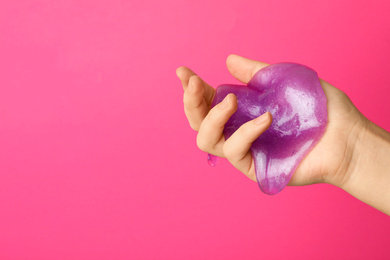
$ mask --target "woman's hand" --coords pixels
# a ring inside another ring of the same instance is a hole
[[[226,141],[223,134],[224,125],[237,108],[237,100],[234,94],[230,94],[220,103],[210,110],[211,103],[216,91],[187,67],[181,67],[177,69],[177,74],[182,83],[184,90],[184,110],[191,127],[198,132],[197,139],[197,145],[201,150],[214,155],[227,158],[231,164],[251,179],[256,181],[254,162],[250,152],[251,144],[272,124],[272,117],[270,113],[266,113],[258,118],[243,125]],[[354,144],[359,135],[358,126],[362,116],[343,92],[335,88],[326,82],[321,80],[321,84],[328,100],[328,125],[324,135],[315,147],[300,164],[288,185],[303,185],[322,182],[328,182],[340,186],[348,177],[349,164]],[[227,59],[227,68],[233,76],[245,84],[249,82],[253,75],[268,64],[251,60],[235,55],[230,55]]]
[[[390,211],[390,206],[384,207],[383,204],[390,205],[390,185],[390,165],[386,168],[383,163],[389,161],[387,157],[390,152],[390,134],[372,123],[361,114],[352,103],[346,94],[324,81],[320,80],[321,85],[327,98],[328,122],[325,133],[317,144],[301,162],[288,185],[305,185],[317,183],[329,183],[344,189],[356,197],[383,211]],[[179,67],[177,71],[177,75],[181,81],[184,89],[184,110],[191,127],[198,132],[197,139],[197,145],[201,150],[214,155],[227,158],[231,164],[251,179],[256,181],[254,163],[250,150],[251,144],[272,124],[272,115],[268,112],[257,118],[242,125],[227,141],[223,134],[224,125],[237,108],[237,100],[234,94],[230,94],[219,104],[211,109],[211,104],[215,94],[215,90],[187,67]],[[269,64],[251,60],[235,55],[230,55],[227,59],[227,68],[233,76],[243,83],[247,84],[256,72]],[[365,185],[367,181],[373,185],[381,186],[386,197],[376,205],[377,201],[373,200],[373,194],[368,191],[364,194],[359,194],[359,188]],[[374,175],[363,175],[362,170],[368,167],[381,172],[383,167],[387,170],[387,174],[381,173],[382,178],[371,180]],[[371,143],[376,140],[383,148],[380,155],[375,155],[376,149]],[[364,160],[365,154],[379,160],[382,164]],[[376,165],[381,165],[381,169],[376,169]],[[379,134],[382,138],[375,138]],[[382,144],[379,140],[386,140]],[[363,160],[365,164],[361,165]]]

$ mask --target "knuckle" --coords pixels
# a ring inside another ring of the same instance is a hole
[[[190,124],[191,129],[195,131],[198,131],[199,129],[197,126]]]
[[[191,83],[195,80],[196,80],[197,75],[192,75],[189,79],[189,83]]]
[[[194,74],[196,75],[192,75],[189,79],[189,83],[197,83],[201,82],[201,79],[198,75]]]
[[[223,149],[223,153],[226,158],[230,161],[232,161],[235,157],[236,155],[234,149],[231,149],[228,142],[226,142],[222,149]]]
[[[201,109],[203,104],[202,101],[203,100],[196,100],[198,101],[191,102],[190,107],[191,109],[195,110],[199,110]]]
[[[189,85],[191,85],[194,87],[192,88],[193,94],[200,95],[204,90],[202,86],[201,85],[201,80],[198,75],[194,75],[189,78]]]
[[[194,122],[189,122],[190,127],[194,130],[197,131],[199,130],[199,128],[198,124],[192,123]]]
[[[203,151],[205,152],[209,152],[210,150],[210,145],[208,141],[203,138],[202,137],[202,136],[198,134],[197,136],[197,140],[196,140],[198,148]]]

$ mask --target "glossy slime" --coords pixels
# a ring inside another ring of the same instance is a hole
[[[224,134],[227,140],[242,124],[255,118],[268,111],[273,115],[273,121],[269,129],[260,136],[251,146],[251,153],[254,160],[257,181],[260,188],[264,193],[271,195],[280,192],[288,183],[299,164],[303,159],[314,147],[325,132],[327,121],[327,100],[319,81],[317,73],[309,67],[293,63],[280,63],[265,67],[256,73],[246,86],[238,85],[222,85],[217,88],[215,97],[212,104],[214,106],[223,100],[226,95],[233,93],[237,96],[238,108],[225,125]],[[209,165],[215,165],[216,157],[209,155]]]

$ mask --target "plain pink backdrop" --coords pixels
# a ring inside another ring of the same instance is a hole
[[[389,0],[315,0],[287,1],[279,0],[233,1],[57,0],[25,0],[11,1],[1,0],[0,5],[0,259],[8,260],[29,259],[279,259],[385,259],[389,252],[390,218],[384,214],[357,200],[338,188],[324,184],[301,187],[288,187],[275,197],[262,194],[256,184],[245,177],[223,160],[214,169],[208,166],[205,154],[197,149],[195,142],[196,133],[189,128],[182,107],[182,89],[174,70],[181,65],[189,66],[212,85],[236,82],[224,67],[227,54],[233,53],[270,63],[289,61],[305,64],[317,70],[320,77],[346,92],[361,111],[370,119],[390,131],[389,109],[390,5]]]

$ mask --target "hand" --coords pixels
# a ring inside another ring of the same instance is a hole
[[[177,69],[177,74],[182,83],[184,90],[184,110],[191,127],[198,132],[197,139],[197,144],[200,149],[211,154],[227,158],[231,164],[251,179],[256,181],[254,162],[250,152],[251,144],[272,124],[272,116],[268,112],[258,118],[248,122],[240,127],[227,141],[223,134],[224,125],[237,108],[237,100],[234,94],[229,94],[221,103],[210,109],[211,104],[216,91],[187,67],[181,67]],[[321,84],[328,101],[328,125],[325,133],[313,150],[306,156],[297,169],[288,185],[305,185],[314,183],[325,182],[341,186],[349,177],[349,168],[355,143],[359,136],[360,129],[364,124],[364,118],[345,94],[321,79]],[[236,55],[230,55],[227,59],[227,68],[234,77],[246,84],[257,71],[269,64],[247,59]]]
[[[324,182],[335,185],[343,189],[355,197],[389,215],[390,215],[390,161],[387,157],[390,153],[390,133],[376,125],[363,116],[352,103],[346,94],[324,81],[320,79],[321,85],[327,98],[328,122],[325,133],[313,149],[302,161],[294,173],[288,185],[305,185]],[[177,70],[177,75],[181,81],[184,89],[184,109],[190,125],[194,130],[198,131],[197,144],[200,149],[211,154],[226,158],[239,170],[251,179],[256,181],[253,159],[249,151],[252,143],[272,124],[272,117],[269,112],[243,125],[226,141],[223,134],[224,125],[237,108],[237,99],[233,94],[229,94],[221,103],[210,109],[216,91],[188,68],[180,66]],[[246,84],[256,72],[269,64],[251,60],[235,55],[230,55],[227,59],[227,68],[234,77]]]

